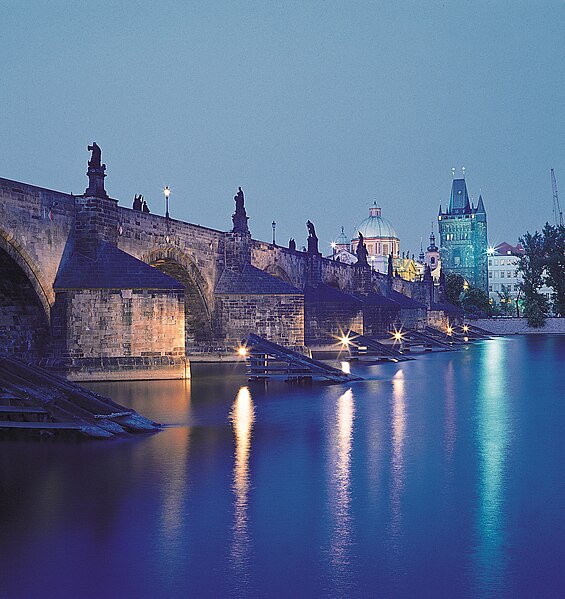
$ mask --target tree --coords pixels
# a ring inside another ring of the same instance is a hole
[[[544,264],[545,266],[545,282],[548,286],[553,288],[553,312],[559,316],[565,316],[565,226],[553,226],[547,223],[542,231],[543,237],[543,245],[545,256]]]
[[[447,301],[456,306],[461,306],[461,302],[463,295],[465,280],[459,273],[448,272],[445,279],[446,283],[446,295]]]
[[[475,315],[481,317],[488,316],[491,312],[491,307],[488,294],[480,288],[472,286],[468,286],[464,293],[461,304],[466,313]]]
[[[502,283],[500,292],[496,292],[499,297],[499,308],[501,313],[505,315],[513,314],[514,310],[512,299],[511,290],[510,286],[503,285]]]
[[[548,303],[546,299],[539,291],[544,282],[544,271],[546,259],[544,239],[542,235],[536,231],[533,235],[528,232],[519,240],[524,249],[524,254],[521,256],[517,270],[522,273],[523,280],[520,286],[524,296],[523,304],[524,306],[523,313],[526,318],[530,327],[540,327],[544,325],[549,311]]]

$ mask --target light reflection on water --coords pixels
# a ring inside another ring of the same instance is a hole
[[[505,516],[505,495],[504,490],[505,466],[512,434],[507,394],[508,374],[504,344],[496,341],[487,342],[481,357],[480,367],[477,424],[477,438],[479,449],[479,477],[477,521],[478,544],[475,554],[477,592],[479,597],[498,597],[505,584],[507,566]]]
[[[391,530],[394,546],[398,548],[402,529],[402,515],[401,502],[404,479],[404,448],[406,424],[405,387],[404,372],[400,369],[394,376],[392,383],[393,388],[392,393],[392,450],[391,473],[392,478],[391,491],[391,510],[392,514],[391,523]]]
[[[330,551],[330,560],[332,565],[335,587],[341,597],[348,584],[351,561],[350,550],[352,545],[351,488],[351,453],[352,449],[355,411],[355,404],[352,390],[349,389],[337,399],[334,418],[330,421],[329,436],[329,510],[332,520],[332,533]]]
[[[251,444],[251,434],[254,418],[254,406],[248,387],[241,387],[233,404],[230,415],[235,437],[235,456],[233,472],[233,482],[232,486],[235,497],[234,506],[234,513],[233,536],[231,547],[231,561],[237,576],[237,587],[244,587],[249,578],[250,552],[250,542],[248,528],[248,496],[250,484],[250,474],[249,463]]]
[[[12,599],[130,597],[142,599],[200,597],[362,597],[505,598],[558,597],[565,586],[562,556],[565,552],[565,488],[562,472],[565,409],[562,365],[565,354],[565,338],[496,339],[477,344],[462,352],[432,353],[407,363],[351,367],[367,379],[347,386],[247,386],[244,374],[228,365],[203,370],[190,382],[172,381],[92,384],[93,389],[168,425],[159,434],[103,443],[2,441],[0,456],[0,596]]]

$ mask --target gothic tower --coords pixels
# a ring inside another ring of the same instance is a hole
[[[442,268],[449,272],[455,272],[463,276],[468,283],[483,290],[488,294],[487,239],[487,217],[481,195],[477,207],[470,205],[465,178],[453,179],[450,199],[447,211],[443,213],[440,205],[438,217],[440,249]]]

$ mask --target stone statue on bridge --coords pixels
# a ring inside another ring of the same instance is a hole
[[[320,253],[318,249],[318,239],[316,234],[314,225],[309,219],[306,224],[308,231],[308,236],[307,240],[308,248],[307,250],[308,254],[319,255]]]
[[[85,192],[85,196],[108,198],[107,194],[104,188],[104,182],[106,165],[101,163],[101,149],[94,141],[93,144],[87,146],[88,151],[92,152],[88,165],[87,175],[89,179],[89,185]]]
[[[294,239],[295,238],[290,238],[289,243],[289,250],[294,251],[296,251],[296,243]]]
[[[238,187],[238,191],[234,198],[236,208],[232,218],[233,225],[232,232],[244,234],[249,234],[248,221],[248,216],[247,216],[244,204],[244,193],[241,187]]]
[[[392,280],[393,276],[393,262],[392,253],[388,255],[387,272],[387,277],[389,280],[389,285]]]
[[[357,265],[363,267],[368,266],[368,252],[366,246],[364,242],[364,238],[361,232],[359,232],[358,245],[356,250],[357,260]]]

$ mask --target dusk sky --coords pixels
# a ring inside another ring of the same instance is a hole
[[[324,254],[343,224],[350,236],[375,199],[398,232],[402,249],[417,253],[423,235],[425,244],[439,207],[449,199],[452,167],[466,167],[469,192],[476,200],[481,189],[487,212],[490,243],[515,242],[524,231],[538,229],[553,216],[550,169],[554,167],[565,208],[565,138],[563,120],[565,101],[565,1],[453,2],[213,2],[75,2],[3,1],[0,50],[3,77],[0,95],[0,176],[66,192],[83,193],[86,187],[87,144],[97,141],[107,167],[106,190],[123,205],[130,206],[135,193],[143,193],[153,213],[164,213],[163,185],[171,186],[171,216],[222,230],[230,228],[237,186],[243,186],[252,236],[270,241],[272,220],[277,221],[277,241],[284,244],[293,236],[300,248],[306,241],[306,219],[314,221]]]

